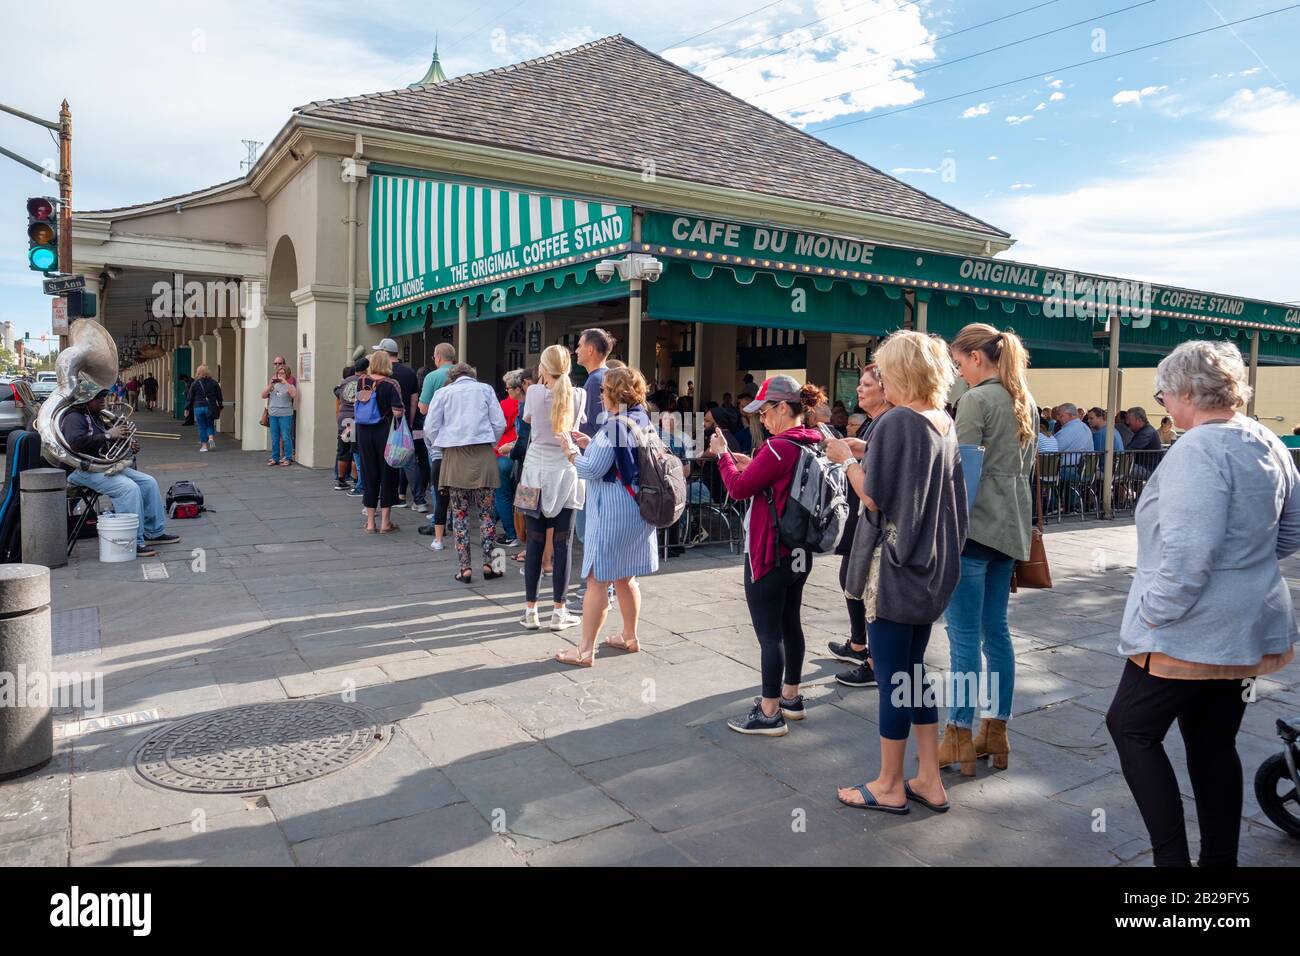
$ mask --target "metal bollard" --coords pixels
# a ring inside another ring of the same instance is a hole
[[[61,468],[38,468],[20,472],[21,506],[21,552],[24,563],[54,568],[65,566],[68,562],[67,475]]]
[[[54,733],[52,698],[50,686],[52,668],[52,642],[50,596],[50,572],[47,567],[30,564],[0,564],[0,780],[30,772],[48,763],[53,757]]]

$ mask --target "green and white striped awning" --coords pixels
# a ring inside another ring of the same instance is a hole
[[[370,232],[371,322],[384,322],[395,312],[425,299],[602,258],[629,249],[631,236],[631,207],[468,184],[397,175],[376,174],[371,177]]]

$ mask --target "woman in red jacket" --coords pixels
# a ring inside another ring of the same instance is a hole
[[[805,718],[804,700],[799,691],[805,645],[800,616],[803,590],[811,569],[811,554],[782,546],[774,526],[786,508],[796,463],[804,446],[816,446],[822,437],[818,430],[804,426],[804,415],[827,398],[820,388],[812,384],[801,386],[790,375],[769,378],[743,411],[758,418],[770,436],[752,458],[730,452],[721,433],[714,433],[709,451],[718,457],[720,475],[732,499],[752,499],[746,531],[745,596],[761,649],[762,695],[748,714],[728,721],[729,729],[746,734],[781,736],[789,732],[785,721]]]

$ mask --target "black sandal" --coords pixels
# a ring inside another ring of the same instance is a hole
[[[473,583],[472,570],[466,570],[457,572],[453,579],[459,582],[466,584]]]
[[[504,572],[496,572],[490,565],[485,563],[483,566],[483,576],[485,580],[490,580],[504,577]]]

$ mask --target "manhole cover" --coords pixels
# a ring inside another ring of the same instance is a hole
[[[168,789],[192,792],[245,793],[280,787],[316,778],[346,768],[381,746],[382,727],[362,708],[330,701],[292,701],[251,704],[183,719],[151,735],[137,749],[134,760],[135,771],[146,781]]]

